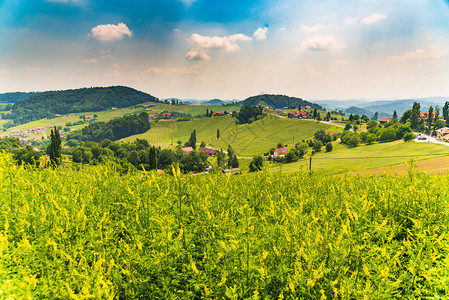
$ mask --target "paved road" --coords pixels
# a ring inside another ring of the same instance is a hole
[[[449,147],[449,143],[443,142],[438,140],[434,137],[429,136],[429,135],[422,134],[420,135],[425,137],[425,139],[421,140],[420,141],[417,137],[414,141],[420,143],[432,143],[444,145]],[[416,135],[418,135],[420,134],[415,132]]]

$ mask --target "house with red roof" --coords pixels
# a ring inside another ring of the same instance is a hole
[[[393,118],[389,117],[384,117],[380,119],[379,123],[382,125],[391,121]]]
[[[289,152],[288,148],[276,148],[274,152],[273,157],[283,157]]]

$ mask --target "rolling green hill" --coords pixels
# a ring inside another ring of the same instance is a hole
[[[443,145],[433,144],[396,141],[388,143],[378,143],[370,145],[363,145],[353,148],[348,148],[334,142],[336,146],[333,152],[325,153],[324,151],[313,156],[312,161],[312,171],[353,171],[370,169],[407,163],[412,161],[429,159],[441,156],[449,156],[449,147]],[[285,164],[273,164],[271,170],[280,172],[279,167],[283,172],[297,171],[300,169],[308,169],[310,160],[306,159],[295,163]]]
[[[14,124],[23,124],[31,121],[55,116],[54,114],[61,114],[84,112],[92,112],[106,110],[111,107],[122,108],[146,102],[158,102],[158,99],[150,95],[128,87],[120,86],[98,88],[86,88],[71,90],[43,92],[23,101],[18,102],[13,106],[11,115],[8,117],[14,120]]]
[[[247,106],[253,106],[257,105],[270,106],[274,108],[285,108],[283,107],[292,108],[297,108],[300,106],[309,106],[315,109],[324,109],[320,105],[313,103],[307,101],[300,98],[291,97],[283,95],[277,95],[263,94],[265,95],[260,95],[247,98],[242,103],[242,105]]]
[[[235,119],[230,116],[203,118],[190,121],[180,122],[169,121],[154,123],[149,131],[143,134],[135,135],[122,140],[130,142],[138,138],[143,138],[148,140],[150,144],[161,145],[168,145],[173,141],[175,144],[180,139],[183,143],[187,141],[192,131],[196,129],[198,142],[204,141],[211,147],[226,149],[229,144],[239,156],[250,156],[262,154],[275,146],[279,142],[291,145],[295,142],[311,138],[315,132],[321,129],[336,132],[342,131],[341,129],[333,126],[312,121],[288,119],[276,117],[272,115],[268,115],[263,119],[250,124],[238,125],[235,124]],[[216,136],[218,128],[220,131],[220,140]]]
[[[33,96],[38,94],[40,93],[34,92],[13,92],[9,93],[4,93],[0,94],[0,103],[14,103],[28,99]]]

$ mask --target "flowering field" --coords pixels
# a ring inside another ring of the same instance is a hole
[[[431,177],[423,173],[411,172],[403,176],[391,175],[359,177],[355,176],[322,176],[299,173],[280,174],[264,172],[239,176],[184,176],[175,170],[174,175],[159,176],[141,173],[121,176],[105,165],[83,170],[29,170],[15,167],[7,154],[0,154],[0,299],[151,299],[250,298],[254,299],[337,298],[349,299],[444,298],[449,292],[448,196],[449,177],[440,175]]]

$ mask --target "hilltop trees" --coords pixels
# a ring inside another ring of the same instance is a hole
[[[255,156],[251,162],[249,166],[250,173],[251,172],[257,172],[262,170],[263,164],[263,160],[262,156]]]
[[[150,129],[150,124],[148,120],[148,115],[145,111],[137,115],[131,115],[111,120],[107,122],[98,122],[92,123],[80,130],[72,133],[68,135],[67,139],[75,139],[79,141],[92,141],[99,142],[103,140],[108,139],[113,141],[136,134],[145,132]]]
[[[251,123],[264,117],[265,115],[263,112],[263,108],[260,106],[245,106],[241,108],[239,112],[235,114],[236,117],[239,123],[242,124]]]

